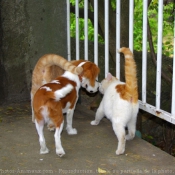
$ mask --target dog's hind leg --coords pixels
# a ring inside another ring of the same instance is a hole
[[[55,107],[53,108],[49,108],[49,112],[50,118],[53,124],[56,129],[55,130],[55,135],[54,133],[55,140],[56,154],[61,157],[65,154],[64,150],[61,143],[61,133],[63,129],[64,122],[64,118],[62,112],[62,108],[60,103],[56,103],[56,105],[52,105]],[[52,103],[54,103],[53,101]]]
[[[39,140],[40,146],[41,147],[40,150],[40,154],[46,154],[50,151],[49,150],[46,146],[45,140],[43,132],[44,124],[44,120],[39,121],[35,120],[35,123],[37,131],[39,136]]]

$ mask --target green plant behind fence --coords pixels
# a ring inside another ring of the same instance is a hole
[[[163,24],[163,54],[169,57],[173,57],[173,37],[174,23],[173,25],[174,18],[174,14],[175,12],[173,3],[168,3],[170,4],[164,5]],[[134,15],[134,50],[141,51],[142,49],[142,32],[143,20],[142,22],[143,17],[142,12],[143,14],[143,1],[141,0],[135,0]],[[153,0],[150,5],[148,9],[148,18],[151,29],[154,48],[156,52],[157,49],[157,39],[158,19],[158,2],[157,0]],[[71,33],[71,37],[75,37],[76,33],[75,31],[76,27],[76,21],[75,14],[71,13],[71,27],[70,25]],[[90,19],[88,21],[88,38],[90,41],[94,41],[94,27]],[[85,19],[81,18],[79,20],[79,24],[80,40],[84,40],[84,20]],[[112,10],[116,12],[116,5],[115,0],[111,0]],[[99,35],[98,39],[100,43],[104,43],[104,41],[103,37]],[[80,1],[79,4],[79,8],[84,8],[84,1]],[[75,5],[75,0],[70,1],[72,5]],[[93,11],[93,9],[90,5],[89,10]],[[148,47],[148,52],[149,50],[149,45]]]

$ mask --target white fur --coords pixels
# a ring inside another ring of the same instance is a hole
[[[56,101],[58,101],[62,98],[64,97],[69,93],[70,93],[73,88],[74,87],[70,84],[67,85],[61,89],[57,90],[56,90],[54,94],[55,94]]]
[[[57,80],[53,80],[53,81],[50,82],[52,83],[59,84],[61,83]]]
[[[76,67],[80,67],[83,66],[86,62],[82,62]]]
[[[41,147],[40,150],[40,154],[45,154],[49,153],[49,150],[46,145],[44,136],[43,131],[44,125],[44,121],[41,121],[39,124],[35,119],[35,123],[37,131],[39,136],[39,140],[40,146]]]
[[[45,89],[47,91],[52,91],[52,89],[50,87],[44,86],[39,89]]]
[[[78,76],[68,71],[67,71],[61,76],[64,77],[65,77],[75,82],[76,82],[77,85],[76,88],[78,91],[80,87],[81,86],[80,81]]]
[[[62,146],[61,141],[61,133],[63,129],[64,122],[64,120],[60,126],[60,128],[56,128],[55,135],[54,133],[55,140],[56,150],[56,154],[60,157],[62,157],[65,153],[65,152]]]
[[[96,113],[95,120],[91,122],[91,125],[98,125],[101,119],[105,116],[112,122],[113,129],[118,139],[118,147],[116,151],[116,155],[123,154],[125,150],[125,144],[126,140],[128,140],[133,139],[135,135],[136,125],[136,120],[139,106],[138,103],[134,104],[131,103],[125,100],[121,99],[119,93],[118,94],[115,88],[117,84],[125,84],[117,80],[113,81],[109,86],[104,88],[103,85],[103,81],[107,81],[106,80],[102,80],[102,84],[100,87],[100,92],[104,93],[104,96]],[[126,125],[128,128],[128,133],[126,136],[125,132],[125,129]]]
[[[99,87],[99,83],[96,81],[95,80],[95,85],[93,86],[90,85],[89,79],[88,79],[84,77],[82,77],[82,79],[81,86],[87,90],[88,92],[93,93],[97,92]]]
[[[77,134],[77,130],[74,128],[72,128],[72,122],[74,111],[74,109],[68,109],[66,117],[67,121],[67,125],[66,129],[68,134],[70,135],[74,135]]]
[[[47,123],[49,122],[49,114],[47,106],[43,106],[42,105],[41,110],[42,108],[41,113],[44,119],[44,122]]]
[[[68,110],[71,104],[72,103],[68,102],[67,103],[64,109],[62,109],[62,113],[66,113]]]

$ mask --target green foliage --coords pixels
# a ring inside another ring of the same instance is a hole
[[[70,21],[71,25],[70,27],[71,37],[75,37],[76,35],[76,19],[75,14],[71,13]],[[94,28],[92,23],[90,19],[88,21],[88,40],[90,41],[94,41]],[[84,20],[83,18],[79,18],[79,34],[80,40],[84,40],[85,37],[84,32]],[[84,1],[79,1],[79,6],[80,10],[82,8],[84,8]],[[98,40],[100,43],[104,43],[104,39],[99,35],[98,36]],[[70,0],[70,3],[75,6],[75,0]],[[91,7],[90,6],[89,10],[93,11],[93,8]]]
[[[163,45],[162,50],[163,48],[163,54],[170,57],[173,55],[173,26],[174,28],[173,21],[173,3],[170,3],[165,6],[164,5],[163,22]],[[141,51],[142,49],[142,37],[143,17],[143,0],[135,0],[134,15],[134,50]],[[155,51],[157,51],[157,41],[158,21],[158,0],[152,0],[148,10],[148,17],[151,30],[153,37],[153,43]],[[71,37],[75,37],[76,35],[76,31],[75,33],[76,27],[76,20],[75,15],[71,13]],[[88,38],[90,41],[94,41],[94,29],[93,25],[89,19],[88,22]],[[84,41],[84,19],[80,18],[79,19],[79,25],[80,39]],[[113,11],[116,11],[116,0],[110,0]],[[79,8],[84,8],[84,0],[80,0],[79,3]],[[98,38],[99,42],[104,43],[104,40],[102,36],[98,35]],[[75,6],[75,0],[70,0],[71,4]],[[89,10],[93,11],[93,7],[89,7]],[[148,52],[149,50],[149,45],[148,47]]]
[[[76,35],[76,21],[75,14],[71,13],[71,24],[70,29],[71,33],[71,37],[75,37]],[[84,40],[85,37],[84,32],[84,20],[83,18],[79,18],[79,34],[80,40]],[[94,41],[94,28],[90,20],[88,20],[88,40],[90,41]],[[101,44],[102,43],[104,42],[103,38],[99,35],[98,36],[98,40]]]
[[[113,10],[115,11],[116,9],[116,0],[111,0],[111,5]]]
[[[143,1],[137,0],[135,1],[134,14],[134,35],[133,33],[134,37],[134,50],[141,51],[142,49],[142,29],[143,23],[142,21],[143,17],[142,13],[143,9]]]
[[[173,3],[169,3],[168,5],[164,6],[163,17],[163,45],[162,50],[163,48],[163,54],[170,57],[173,55],[173,22],[169,20],[171,19],[174,6],[173,8]],[[135,0],[135,4],[134,23],[134,49],[137,50],[142,50],[142,27],[143,23],[142,21],[143,15],[142,17],[143,5],[143,1],[141,0]],[[148,11],[148,17],[151,30],[153,38],[153,43],[155,51],[157,51],[157,42],[158,22],[158,2],[157,0],[153,0],[150,5]],[[149,51],[149,46],[148,49]]]

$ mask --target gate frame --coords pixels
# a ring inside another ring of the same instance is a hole
[[[142,100],[139,100],[139,108],[158,117],[167,121],[175,125],[175,71],[173,71],[172,82],[172,94],[171,113],[165,111],[160,108],[161,92],[161,78],[162,56],[162,44],[163,22],[163,0],[159,0],[158,5],[158,31],[157,54],[157,60],[156,83],[156,106],[151,105],[146,102],[147,67],[147,22],[148,4],[148,0],[143,0],[143,24],[142,47]],[[109,0],[105,0],[105,32],[105,76],[109,71],[109,30]],[[94,63],[98,65],[98,4],[96,0],[94,2]],[[129,47],[132,52],[133,50],[133,39],[134,5],[134,0],[130,0],[129,3]],[[85,38],[84,43],[85,41],[85,59],[89,60],[88,59],[88,0],[84,0],[84,17],[85,15],[84,22],[85,26],[84,28]],[[116,0],[116,49],[120,49],[120,14],[121,0]],[[75,6],[76,12],[75,11],[76,21],[76,60],[79,60],[79,4],[79,0],[75,0],[76,2]],[[68,60],[71,60],[71,56],[70,25],[70,2],[71,1],[67,0],[67,36]],[[120,80],[120,54],[116,51],[116,77]],[[175,70],[175,20],[174,22],[174,47],[173,66],[173,70]]]

